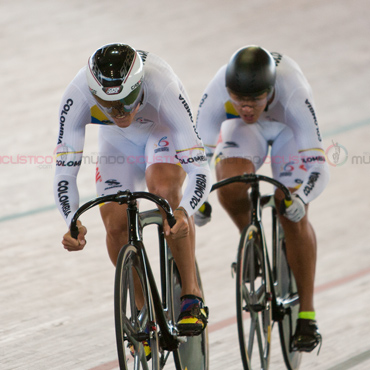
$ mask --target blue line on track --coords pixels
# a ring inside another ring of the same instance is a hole
[[[332,137],[336,135],[350,131],[370,125],[370,118],[365,120],[361,121],[324,132],[323,133],[323,138],[327,138]],[[19,213],[12,214],[0,217],[0,223],[33,215],[49,211],[56,209],[56,205],[50,205],[48,206],[42,207],[27,211]],[[92,198],[95,196],[91,196],[90,200]]]

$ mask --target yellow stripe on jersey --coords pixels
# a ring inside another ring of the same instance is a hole
[[[56,153],[56,157],[59,157],[63,155],[74,154],[79,154],[84,152],[82,151],[73,151],[69,152],[60,152]]]
[[[111,125],[115,124],[111,121],[110,121],[98,107],[99,106],[95,105],[90,109],[91,115],[91,123],[96,124]]]
[[[325,151],[323,149],[319,148],[312,148],[308,149],[305,149],[297,151],[300,153],[308,151],[318,151],[324,154],[325,156]]]
[[[238,113],[236,111],[234,107],[230,101],[227,101],[224,105],[227,118],[227,119],[231,119],[240,117]]]

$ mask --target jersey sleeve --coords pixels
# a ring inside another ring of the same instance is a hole
[[[206,158],[204,146],[193,122],[193,118],[189,100],[184,89],[177,82],[172,82],[167,87],[163,93],[160,104],[159,115],[160,122],[170,127],[172,137],[176,151],[176,157],[181,165],[188,175],[188,181],[181,201],[179,206],[184,208],[190,216],[201,206],[208,196],[212,185],[211,172]]]
[[[302,167],[306,172],[306,176],[302,184],[296,193],[306,204],[310,202],[320,195],[327,185],[329,181],[329,167],[327,163],[315,110],[312,95],[309,88],[301,87],[293,92],[287,103],[285,112],[286,122],[288,126],[292,129],[300,157]]]
[[[196,126],[200,136],[202,138],[205,148],[208,161],[212,159],[218,140],[222,122],[227,119],[227,115],[226,115],[223,96],[225,91],[225,68],[222,67],[208,85],[205,90],[198,108]]]
[[[78,88],[71,84],[67,89],[62,99],[59,110],[59,129],[56,150],[55,148],[56,165],[53,188],[55,201],[58,209],[63,217],[67,225],[69,226],[74,213],[79,208],[79,197],[77,185],[77,177],[82,161],[85,133],[85,126],[90,120],[90,110],[85,98]]]

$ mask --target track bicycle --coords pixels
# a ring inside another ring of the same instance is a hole
[[[267,370],[269,366],[271,343],[271,334],[274,323],[278,323],[281,347],[285,363],[288,370],[297,370],[300,365],[302,353],[292,350],[292,338],[294,334],[299,311],[299,299],[295,280],[287,262],[284,233],[277,214],[274,195],[265,195],[261,196],[259,187],[261,180],[273,185],[284,193],[286,205],[291,205],[291,192],[281,183],[269,177],[255,174],[245,174],[223,180],[213,185],[212,191],[236,182],[250,184],[251,216],[251,223],[245,227],[241,234],[236,262],[231,266],[236,275],[236,304],[239,344],[242,361],[245,370]],[[267,208],[271,208],[272,236],[272,264],[271,264],[262,221],[262,211]]]
[[[77,210],[72,220],[71,227],[71,235],[76,239],[78,234],[77,221],[82,214],[93,207],[103,203],[114,202],[121,204],[127,204],[128,228],[128,242],[121,250],[118,256],[115,275],[114,303],[116,338],[119,366],[123,370],[155,370],[164,369],[172,352],[176,370],[208,370],[208,334],[207,326],[201,335],[192,337],[181,337],[176,327],[176,320],[180,312],[181,278],[164,236],[162,217],[158,209],[138,213],[137,199],[145,199],[155,203],[163,210],[170,226],[174,225],[176,221],[173,215],[171,208],[166,200],[148,192],[131,192],[127,190],[116,194],[99,197],[86,203]],[[143,242],[143,229],[150,225],[156,225],[158,233],[160,269],[160,276],[161,296],[159,293]],[[145,341],[150,347],[151,359],[146,357],[144,345]],[[196,266],[197,277],[200,288],[202,289],[198,266]],[[145,302],[142,307],[137,307],[140,300]]]

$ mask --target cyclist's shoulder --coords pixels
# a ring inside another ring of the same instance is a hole
[[[308,82],[301,68],[297,62],[289,56],[273,52],[272,54],[275,60],[276,66],[276,83],[280,88],[284,88],[291,91],[292,90],[303,87],[305,88],[308,86]]]
[[[69,83],[66,88],[64,94],[65,95],[73,97],[76,99],[80,99],[87,102],[87,101],[91,100],[91,104],[92,103],[91,96],[87,82],[86,75],[86,66],[83,66],[77,73]]]
[[[149,52],[140,50],[138,50],[144,65],[144,80],[148,81],[153,81],[157,83],[163,82],[164,83],[175,78],[176,76],[174,71],[170,64],[163,58],[159,56],[154,53]]]
[[[201,104],[199,108],[203,106],[205,101],[209,102],[208,106],[212,109],[214,109],[214,104],[221,104],[222,106],[228,102],[229,96],[225,84],[225,79],[226,69],[227,65],[225,64],[220,67],[213,76],[209,82],[205,90],[203,95]],[[207,106],[207,104],[204,105]]]

